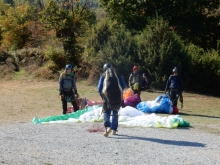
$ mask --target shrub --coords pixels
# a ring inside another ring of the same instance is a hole
[[[173,67],[177,67],[181,72],[182,70],[186,71],[188,66],[190,62],[190,58],[188,55],[185,47],[179,36],[174,32],[170,30],[169,26],[167,21],[160,17],[148,21],[150,22],[145,28],[141,34],[136,36],[137,48],[138,61],[135,61],[140,65],[142,70],[146,70],[150,77],[152,86],[161,89],[165,89],[165,83],[169,75],[172,71]],[[185,75],[182,76],[185,78]]]

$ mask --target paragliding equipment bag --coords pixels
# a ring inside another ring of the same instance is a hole
[[[118,76],[115,71],[111,68],[110,68],[106,70],[103,85],[102,96],[104,103],[105,101],[106,108],[108,108],[110,110],[119,110],[121,106],[122,94],[122,90]]]

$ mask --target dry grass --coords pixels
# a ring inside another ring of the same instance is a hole
[[[58,81],[48,81],[35,79],[31,79],[31,77],[23,77],[22,73],[16,77],[15,76],[15,80],[7,81],[0,81],[1,94],[0,107],[0,124],[16,122],[31,122],[34,116],[41,118],[53,115],[59,115],[62,113],[61,106],[61,102],[58,97]],[[183,93],[184,101],[184,108],[179,110],[180,114],[183,118],[191,123],[193,129],[197,129],[203,131],[220,135],[220,98],[213,97],[209,96],[190,93]],[[96,101],[102,101],[97,91],[97,86],[89,86],[87,81],[81,81],[77,83],[78,91],[81,98],[85,98]],[[141,94],[142,101],[154,100],[157,96],[162,94],[162,91],[143,91]],[[167,116],[167,114],[159,114],[163,116]]]

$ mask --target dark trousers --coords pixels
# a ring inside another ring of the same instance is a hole
[[[148,87],[148,85],[146,81],[144,79],[141,83],[141,89],[146,90]]]
[[[63,92],[62,101],[63,114],[66,114],[67,110],[67,102],[71,102],[72,106],[73,104],[74,111],[75,113],[78,109],[79,111],[79,108],[76,103],[76,99],[72,90],[70,91],[65,91]]]
[[[169,91],[169,97],[172,102],[174,106],[177,106],[177,104],[179,96],[180,92],[179,94],[179,89],[175,89],[171,88]]]

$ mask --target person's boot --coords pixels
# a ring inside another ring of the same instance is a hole
[[[107,128],[105,133],[103,135],[106,137],[110,134],[112,130],[110,129],[112,128]]]
[[[116,130],[113,130],[112,133],[112,135],[116,135]]]

